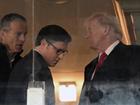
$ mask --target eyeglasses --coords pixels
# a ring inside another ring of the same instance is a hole
[[[56,51],[56,53],[57,55],[66,54],[68,53],[68,50],[60,49],[58,48],[49,41],[46,40],[50,46],[51,45]]]

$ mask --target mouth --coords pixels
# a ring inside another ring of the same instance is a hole
[[[16,47],[17,50],[21,50],[23,48],[23,44],[17,44]]]
[[[51,66],[52,67],[53,67],[58,63],[56,62],[49,65]]]
[[[56,65],[59,61],[60,60],[55,60],[53,64]]]
[[[54,64],[56,65],[58,62],[59,61],[55,61]]]

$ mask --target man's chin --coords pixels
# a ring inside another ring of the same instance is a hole
[[[50,67],[55,67],[57,63],[52,63],[54,64],[50,64]]]
[[[16,49],[16,53],[20,53],[24,50],[20,48],[21,49]]]

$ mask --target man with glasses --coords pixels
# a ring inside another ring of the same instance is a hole
[[[22,105],[27,103],[27,93],[28,83],[33,80],[36,81],[45,81],[45,105],[55,105],[54,88],[54,86],[52,76],[49,67],[54,67],[64,56],[67,52],[68,44],[72,40],[71,37],[66,30],[61,27],[57,25],[50,25],[43,27],[40,31],[36,39],[35,46],[35,48],[28,54],[17,64],[12,73],[10,77],[10,80],[8,86],[6,102],[6,105]],[[33,75],[34,73],[34,77]]]
[[[60,55],[63,53],[63,54],[67,54],[68,52],[68,50],[59,49],[56,47],[54,46],[56,45],[54,45],[50,42],[46,40],[48,43],[49,44],[53,47],[55,48],[53,49],[55,49],[57,54]]]

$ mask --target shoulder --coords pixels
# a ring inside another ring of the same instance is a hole
[[[14,67],[11,73],[10,78],[9,80],[12,81],[26,81],[24,80],[28,79],[28,75],[31,73],[32,67],[32,62],[30,57],[28,57],[28,53],[27,55],[17,62]]]
[[[23,57],[23,58],[19,56],[19,60],[18,61],[15,65],[13,71],[21,71],[22,73],[22,71],[27,69],[31,69],[32,63],[32,56],[29,52],[28,54]]]
[[[138,45],[127,45],[120,42],[114,49],[112,52],[116,57],[116,55],[124,57],[127,56],[125,57],[132,56],[134,54],[140,53],[140,46]]]
[[[118,48],[126,49],[131,50],[129,49],[134,50],[140,50],[140,45],[127,45],[120,42],[118,45]]]
[[[133,51],[137,51],[140,52],[140,46],[138,45],[130,45],[130,47]]]
[[[6,48],[1,42],[0,45],[0,49],[5,49]]]
[[[132,55],[129,55],[133,57],[134,56],[140,57],[140,46],[138,45],[126,45],[126,47],[127,51],[126,49],[127,53],[130,53]]]

